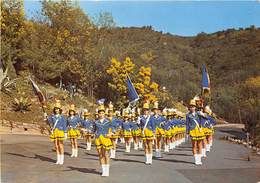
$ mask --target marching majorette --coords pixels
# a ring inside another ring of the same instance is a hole
[[[155,125],[156,131],[156,138],[155,143],[156,141],[155,148],[156,146],[155,156],[156,158],[160,158],[162,157],[161,152],[161,147],[163,139],[165,135],[165,130],[164,132],[163,126],[162,126],[166,119],[163,116],[159,115],[160,111],[159,110],[159,104],[157,100],[156,102],[154,102],[152,110],[153,112],[153,116],[152,114],[151,119]]]
[[[121,126],[121,121],[117,118],[114,116],[114,108],[112,103],[111,101],[108,105],[107,112],[107,117],[112,124],[113,128],[115,129],[115,133],[111,135],[111,139],[113,147],[111,148],[110,153],[110,158],[114,159],[116,156],[116,149],[117,141],[119,137]]]
[[[132,132],[132,135],[134,143],[134,150],[138,150],[138,148],[142,148],[142,144],[140,144],[141,129],[140,128],[139,123],[140,123],[138,118],[139,118],[138,114],[136,113],[139,113],[134,110],[136,109],[133,109],[131,115]]]
[[[202,116],[202,118],[203,130],[206,137],[204,141],[205,146],[206,146],[205,148],[207,152],[210,152],[210,149],[212,145],[213,140],[213,136],[212,138],[214,131],[213,126],[216,125],[216,122],[213,116],[213,114],[209,106],[207,106],[209,105],[205,106],[204,110],[203,113],[204,111],[204,116]]]
[[[68,139],[69,137],[71,142],[72,152],[71,157],[77,157],[78,155],[78,145],[77,140],[80,136],[81,135],[79,129],[78,129],[80,125],[81,120],[79,116],[76,113],[76,109],[74,104],[72,104],[69,106],[68,119],[67,117],[68,134]]]
[[[51,133],[50,137],[51,141],[54,141],[57,155],[57,160],[56,164],[58,164],[62,165],[64,162],[64,147],[63,142],[66,138],[67,130],[67,121],[65,117],[62,114],[61,104],[59,100],[57,100],[53,108],[53,114],[47,118],[48,121],[51,127]]]
[[[100,176],[109,176],[109,161],[110,159],[109,152],[112,147],[112,143],[110,138],[112,134],[113,128],[112,123],[106,118],[105,117],[105,112],[104,101],[100,101],[102,102],[99,102],[98,111],[98,121],[97,119],[94,123],[95,141],[95,142],[97,150],[99,156],[99,160],[101,165],[102,171],[102,175]]]
[[[85,138],[87,145],[86,149],[87,151],[91,150],[92,138],[94,137],[93,130],[93,123],[89,118],[90,113],[89,113],[87,109],[84,109],[82,113],[80,124],[82,128],[81,129],[83,133],[83,135]]]
[[[202,142],[205,137],[202,127],[201,122],[199,115],[200,115],[199,112],[196,111],[196,102],[195,100],[191,100],[189,104],[189,111],[186,116],[186,133],[190,135],[192,142],[192,149],[196,165],[201,165],[202,163],[201,159],[202,157]]]
[[[123,119],[122,128],[123,132],[125,141],[125,148],[126,148],[125,152],[130,152],[131,146],[132,130],[132,124],[130,120],[131,118],[130,113],[130,109],[128,108],[125,109],[124,108],[122,113]]]
[[[176,118],[176,112],[177,110],[173,108],[170,109],[171,122],[172,126],[171,124],[171,135],[170,148],[169,146],[170,150],[174,149],[177,145],[176,141],[178,129],[178,122]]]
[[[171,134],[172,127],[170,111],[169,109],[164,109],[163,112],[165,118],[166,116],[166,120],[163,125],[163,128],[165,132],[164,148],[164,152],[169,152],[169,146],[171,141],[172,133]]]
[[[145,149],[146,162],[145,163],[149,165],[153,164],[152,163],[153,150],[152,145],[153,141],[155,138],[155,126],[154,121],[151,120],[151,115],[149,109],[150,109],[149,104],[149,102],[144,102],[143,107],[143,115],[141,116],[140,123],[142,131],[142,137]]]

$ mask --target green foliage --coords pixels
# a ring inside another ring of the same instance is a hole
[[[15,98],[14,99],[13,106],[13,110],[17,112],[23,112],[23,113],[27,111],[30,111],[30,108],[31,104],[28,99],[29,98],[20,97],[19,99]]]

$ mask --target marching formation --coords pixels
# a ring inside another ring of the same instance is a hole
[[[129,107],[119,111],[115,110],[111,101],[106,108],[104,99],[99,100],[97,109],[93,119],[87,108],[79,112],[74,104],[70,105],[67,113],[63,113],[61,104],[58,99],[54,105],[53,112],[49,117],[45,112],[45,116],[51,128],[51,133],[50,138],[54,143],[57,155],[57,160],[56,164],[60,165],[64,164],[64,148],[63,141],[68,138],[71,143],[71,158],[78,158],[78,138],[84,138],[87,144],[86,151],[91,150],[92,142],[94,142],[98,154],[103,176],[109,176],[109,161],[116,158],[117,144],[121,143],[125,144],[125,152],[130,153],[132,146],[134,150],[144,149],[145,164],[152,165],[153,157],[158,158],[163,158],[162,153],[166,153],[183,143],[187,137],[191,137],[193,155],[195,165],[202,165],[202,157],[206,157],[206,153],[210,151],[212,146],[213,140],[212,136],[214,132],[213,127],[215,124],[214,116],[209,106],[200,105],[201,99],[194,97],[189,104],[189,112],[186,114],[173,108],[165,108],[161,110],[157,101],[151,104],[147,101],[143,102],[142,109],[135,107],[131,108]]]

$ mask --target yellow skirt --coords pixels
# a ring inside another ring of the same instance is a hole
[[[213,135],[213,129],[209,128],[203,128],[203,133],[204,131],[205,136],[209,136]]]
[[[65,140],[65,134],[63,130],[60,130],[56,128],[52,134],[50,136],[51,141],[60,140],[62,141]]]
[[[172,137],[172,129],[168,130],[165,130],[165,137],[170,138]]]
[[[99,136],[99,137],[95,139],[96,148],[99,149],[103,148],[107,150],[110,150],[112,147],[112,142],[110,138],[105,137],[102,135]]]
[[[146,128],[144,131],[144,134],[142,134],[142,139],[145,140],[153,140],[154,138],[154,136],[153,131]]]
[[[132,132],[132,136],[141,136],[141,129],[136,129],[138,130],[133,130]]]
[[[164,137],[165,136],[165,132],[162,128],[158,128],[157,126],[156,131],[156,137]]]
[[[79,138],[80,136],[81,135],[79,130],[77,129],[72,129],[68,130],[68,138],[72,139],[73,138]]]
[[[116,134],[111,135],[110,139],[111,138],[112,139],[116,139],[120,137],[120,130],[118,130],[114,133]]]
[[[132,134],[131,131],[124,130],[124,137],[130,138],[131,136],[132,138]]]
[[[177,134],[177,127],[172,127],[171,130],[171,135],[174,136]]]
[[[191,137],[191,139],[196,141],[197,140],[201,140],[205,139],[205,135],[203,129],[199,130],[199,129],[196,125],[195,129],[191,130],[189,133]]]

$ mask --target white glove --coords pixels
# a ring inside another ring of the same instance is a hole
[[[47,114],[45,111],[44,115],[44,119],[47,120],[48,115]]]
[[[67,139],[68,135],[67,137],[67,133],[65,133],[65,139]]]

